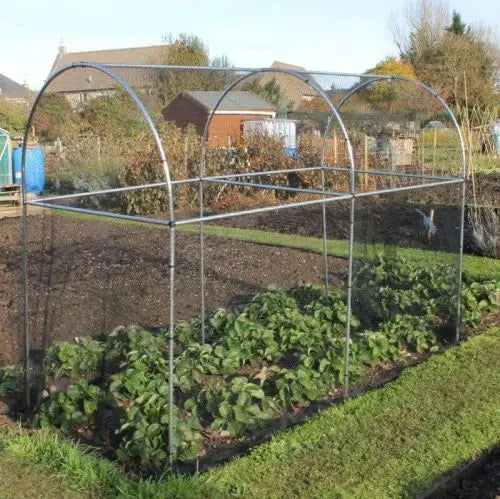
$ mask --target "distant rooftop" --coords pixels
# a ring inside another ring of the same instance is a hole
[[[161,62],[165,57],[168,50],[168,45],[162,45],[78,52],[67,52],[65,47],[61,45],[50,72],[49,76],[65,66],[78,62],[92,62],[104,64],[108,63],[127,64],[152,64]],[[50,90],[54,92],[82,92],[106,90],[117,86],[113,80],[100,71],[89,68],[75,68],[70,72],[64,73],[53,81],[50,86]],[[126,80],[134,86],[148,86],[151,82],[151,73],[140,71],[128,71]],[[114,70],[119,74],[120,70]]]
[[[4,75],[0,74],[0,97],[11,98],[25,98],[29,97],[33,93],[24,85],[20,84]]]
[[[231,91],[224,97],[217,111],[262,111],[275,112],[275,108],[272,104],[250,91]],[[219,91],[190,91],[183,94],[188,96],[202,104],[209,112],[213,110],[218,100],[223,93]]]
[[[293,104],[293,108],[295,109],[301,104],[304,99],[317,97],[317,92],[310,87],[307,83],[289,74],[283,73],[278,73],[266,72],[259,76],[259,81],[260,85],[264,85],[274,79],[281,89],[287,99]],[[278,61],[274,61],[270,68],[283,69],[295,71],[305,71],[304,67],[289,64]]]

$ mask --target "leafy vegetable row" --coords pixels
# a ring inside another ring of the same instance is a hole
[[[178,459],[188,460],[205,453],[208,439],[242,438],[252,430],[286,411],[319,399],[344,384],[346,375],[346,331],[347,313],[345,296],[336,291],[325,292],[322,287],[307,285],[288,291],[272,285],[239,310],[217,309],[210,314],[206,333],[207,343],[200,345],[201,327],[199,317],[176,324],[176,345],[174,367],[174,411],[169,415],[169,368],[166,336],[161,332],[153,333],[134,326],[117,328],[103,341],[80,337],[76,342],[55,342],[46,355],[46,370],[52,378],[83,377],[64,390],[47,395],[36,416],[36,422],[43,426],[55,426],[69,432],[82,427],[90,429],[113,447],[121,460],[141,469],[161,469],[166,462],[169,425],[174,425],[174,445]],[[423,269],[402,259],[379,259],[361,266],[356,274],[350,340],[349,375],[351,380],[359,379],[367,367],[398,359],[409,352],[425,352],[438,350],[438,341],[446,341],[447,332],[454,329],[456,275],[446,266]],[[482,311],[495,309],[499,304],[500,282],[471,283],[466,282],[462,290],[464,319],[471,325],[478,324]]]

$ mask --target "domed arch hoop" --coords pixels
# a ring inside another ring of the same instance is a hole
[[[312,91],[316,93],[327,107],[331,115],[328,121],[326,131],[334,120],[338,123],[346,143],[349,168],[349,192],[353,195],[355,188],[355,166],[351,142],[343,122],[337,110],[324,90],[306,73],[277,68],[263,68],[246,73],[227,86],[217,99],[209,115],[203,131],[200,170],[199,198],[200,218],[203,219],[204,210],[203,203],[203,182],[214,182],[226,185],[265,188],[294,192],[301,190],[292,187],[267,185],[241,181],[240,178],[249,176],[245,174],[230,174],[216,179],[205,176],[205,159],[208,142],[208,135],[213,119],[224,100],[233,89],[242,84],[247,80],[267,74],[283,74],[306,84]],[[206,317],[205,304],[204,239],[203,220],[199,223],[200,233],[200,280],[202,344],[205,339],[205,321]],[[322,202],[323,244],[324,272],[325,276],[325,292],[328,294],[329,282],[326,204]],[[343,195],[339,192],[325,191],[325,157],[323,149],[321,159],[321,165],[312,168],[321,171],[322,191],[317,191],[326,199]],[[348,295],[352,293],[352,259],[349,257],[348,284]],[[346,336],[349,340],[350,332],[350,320],[346,327]],[[348,298],[348,317],[351,313],[350,306],[352,300]],[[349,362],[349,347],[346,351],[346,362]],[[278,170],[267,174],[283,173],[283,170]],[[291,169],[291,173],[295,173],[302,169]],[[351,218],[351,226],[355,220]],[[350,240],[350,248],[354,241]],[[313,192],[310,188],[307,192]],[[352,226],[350,232],[354,232]]]
[[[460,195],[459,245],[457,275],[457,302],[456,323],[455,340],[457,343],[460,339],[461,311],[461,296],[463,265],[463,254],[464,228],[465,222],[466,182],[467,169],[465,143],[461,129],[451,109],[441,96],[429,86],[417,80],[405,77],[394,75],[368,75],[367,79],[356,86],[342,98],[338,105],[339,110],[343,107],[346,102],[354,96],[361,90],[379,82],[388,81],[404,82],[422,89],[436,100],[440,105],[450,120],[457,135],[460,153],[460,165],[461,169],[460,176],[449,179],[450,183],[454,183],[457,181],[461,184]],[[422,174],[421,179],[439,180],[439,178],[427,176]],[[384,176],[387,172],[372,172]]]
[[[458,283],[461,287],[464,220],[465,186],[465,149],[459,126],[447,105],[433,90],[421,83],[403,78],[374,75],[362,75],[274,68],[224,68],[181,66],[122,64],[99,64],[91,62],[78,62],[65,67],[53,74],[45,84],[36,99],[29,115],[24,141],[27,145],[31,125],[42,98],[49,90],[50,84],[62,74],[77,68],[89,68],[103,73],[114,81],[132,100],[147,126],[158,153],[163,174],[160,182],[28,199],[26,193],[26,149],[23,150],[22,161],[23,188],[22,193],[22,264],[24,284],[23,322],[26,387],[26,403],[29,408],[32,404],[30,397],[31,378],[28,284],[28,207],[33,206],[49,210],[62,210],[161,226],[169,230],[169,294],[168,305],[169,315],[168,334],[169,388],[168,411],[170,424],[168,430],[168,448],[170,465],[175,462],[174,434],[175,430],[174,401],[174,352],[177,347],[175,333],[176,309],[176,263],[179,250],[176,246],[177,228],[184,225],[199,226],[200,259],[201,343],[205,341],[205,241],[204,224],[232,218],[304,207],[321,207],[325,289],[328,294],[329,281],[327,224],[326,205],[343,201],[349,203],[346,287],[347,318],[345,325],[345,397],[350,395],[350,345],[353,292],[355,225],[355,210],[357,199],[455,184],[462,186]],[[230,93],[249,79],[273,73],[283,74],[308,86],[325,107],[326,124],[321,134],[323,144],[318,164],[238,173],[233,171],[207,175],[205,165],[209,143],[209,131],[218,110]],[[404,172],[367,171],[360,166],[354,150],[354,138],[346,123],[342,110],[344,103],[362,89],[375,82],[384,80],[403,80],[419,86],[429,92],[444,107],[457,131],[462,157],[462,171],[460,175],[428,175]],[[149,112],[141,93],[135,90],[122,74],[128,70],[181,73],[186,71],[206,73],[229,71],[236,75],[234,80],[219,93],[200,134],[200,172],[178,179],[166,153],[168,146]],[[66,205],[63,200],[131,191],[164,188],[167,196],[168,219]],[[251,189],[256,192],[265,190],[288,195],[305,194],[314,199],[283,201],[246,209],[229,209],[225,212],[207,213],[204,204],[207,187],[215,185]],[[176,211],[175,196],[176,188],[183,185],[192,186],[198,193],[199,213],[195,216],[180,216]],[[412,181],[407,185],[361,191],[356,186],[357,175],[364,173],[380,177],[390,175]],[[316,172],[321,176],[321,188],[301,187],[262,181],[272,175],[309,173]],[[339,128],[345,148],[345,165],[328,164],[326,150],[327,137],[334,126]],[[327,78],[357,78],[363,82],[349,89],[339,104],[334,104],[333,93],[318,81],[320,76]],[[343,190],[328,189],[324,176],[338,172],[347,175],[347,187]],[[456,338],[458,342],[460,329],[460,293],[458,292]]]

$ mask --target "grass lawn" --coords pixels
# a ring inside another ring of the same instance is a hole
[[[7,486],[12,487],[16,472],[27,467],[19,487],[36,490],[42,472],[55,492],[65,484],[75,490],[101,497],[225,497],[229,496],[254,497],[412,497],[421,492],[444,473],[500,442],[500,372],[497,367],[500,356],[500,328],[496,327],[430,359],[417,367],[408,369],[394,383],[327,410],[295,429],[278,434],[268,443],[255,448],[250,455],[204,474],[191,477],[171,476],[152,481],[135,482],[123,475],[117,466],[82,451],[80,447],[60,440],[51,433],[0,437],[0,467],[15,475]],[[52,483],[52,476],[60,479]],[[63,497],[66,490],[57,493]]]
[[[81,498],[90,497],[88,494],[71,489],[69,481],[62,478],[58,478],[51,473],[47,473],[47,469],[26,462],[9,456],[0,456],[0,497],[7,499],[32,498]]]

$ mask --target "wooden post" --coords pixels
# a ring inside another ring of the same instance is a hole
[[[364,138],[364,169],[367,170],[368,168],[368,137],[365,133]],[[367,190],[368,184],[368,175],[365,171],[364,178],[364,184],[365,190]]]
[[[333,131],[333,165],[336,166],[337,166],[337,134],[335,128]]]
[[[426,130],[422,129],[421,138],[421,172],[422,176],[424,174],[425,162],[424,144],[425,140],[425,131]]]
[[[434,209],[433,207],[430,211],[430,213],[429,218],[431,222],[433,222],[434,214]],[[432,236],[432,233],[431,228],[429,228],[427,237],[429,242]]]
[[[96,144],[97,148],[97,153],[98,165],[101,165],[101,141],[100,136],[97,136]]]
[[[436,159],[436,154],[437,136],[437,130],[438,129],[434,128],[433,141],[433,175],[435,175]]]

